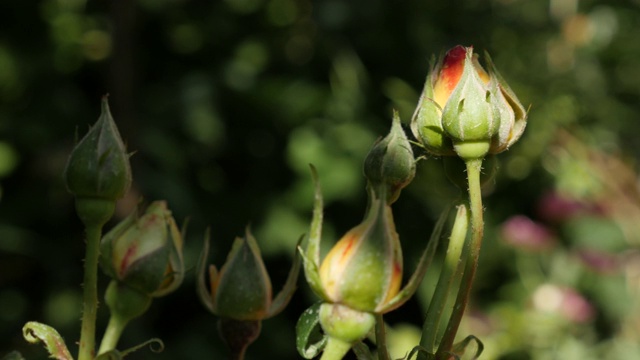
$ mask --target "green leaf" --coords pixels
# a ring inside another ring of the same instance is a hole
[[[318,302],[303,312],[298,321],[296,327],[296,346],[300,355],[306,359],[311,359],[318,355],[324,348],[327,342],[327,337],[321,332],[321,328],[319,322],[319,309],[322,302]]]
[[[47,325],[36,322],[27,322],[23,328],[23,337],[29,342],[35,344],[41,342],[43,342],[47,350],[52,358],[60,360],[73,360],[73,359],[66,346],[64,341],[58,332],[53,328]]]

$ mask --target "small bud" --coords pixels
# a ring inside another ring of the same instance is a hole
[[[115,201],[124,196],[131,184],[131,172],[128,154],[110,112],[106,95],[102,100],[102,112],[96,123],[74,148],[68,160],[64,174],[68,190],[77,198],[97,198]]]
[[[371,195],[371,203],[364,221],[352,229],[339,240],[326,256],[320,267],[320,278],[324,291],[330,302],[343,304],[356,310],[368,312],[377,312],[391,299],[398,293],[402,279],[402,254],[398,235],[395,229],[391,207],[383,200]]]
[[[402,128],[398,113],[394,111],[394,116],[392,126],[389,134],[374,145],[366,157],[364,165],[364,172],[369,182],[373,187],[375,192],[379,192],[380,188],[384,189],[388,204],[393,203],[400,196],[400,191],[410,183],[415,175],[416,168],[414,156],[409,142]]]
[[[457,155],[466,160],[482,158],[487,154],[496,154],[505,150],[518,140],[524,130],[526,122],[526,112],[504,80],[496,70],[488,54],[485,58],[490,72],[483,69],[471,47],[456,46],[452,49],[434,65],[428,75],[422,95],[413,117],[411,127],[415,137],[422,143],[426,150],[436,155]]]
[[[222,317],[240,320],[260,320],[265,317],[272,299],[272,291],[271,282],[262,259],[257,243],[251,233],[247,230],[246,236],[242,238],[236,238],[225,263],[219,273],[214,265],[210,266],[211,290],[215,314]]]
[[[205,263],[208,252],[208,237],[198,267],[198,293],[201,300],[212,313],[222,318],[244,321],[259,321],[274,316],[284,309],[294,293],[301,260],[297,252],[286,282],[283,288],[274,298],[272,292],[272,285],[255,238],[247,228],[244,238],[236,238],[228,255],[225,263],[219,271],[214,265],[209,266],[209,287],[206,283],[206,267]]]
[[[150,204],[144,215],[139,217],[135,212],[115,227],[103,237],[101,244],[101,253],[100,262],[105,273],[114,279],[125,284],[134,289],[150,296],[159,297],[173,291],[181,284],[184,276],[184,265],[182,255],[183,239],[165,201],[157,201]]]

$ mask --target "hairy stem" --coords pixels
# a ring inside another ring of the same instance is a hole
[[[477,268],[484,230],[483,209],[481,194],[480,174],[482,167],[482,159],[466,160],[467,175],[469,188],[468,191],[471,214],[472,235],[467,247],[468,251],[463,275],[458,293],[449,322],[442,340],[438,348],[438,354],[443,354],[452,350],[453,344],[463,315],[469,300],[470,295]]]
[[[79,346],[79,360],[92,360],[95,355],[95,327],[98,304],[97,287],[97,274],[100,240],[101,236],[102,226],[92,225],[86,225],[86,251],[83,288],[83,310],[82,317],[81,334]]]

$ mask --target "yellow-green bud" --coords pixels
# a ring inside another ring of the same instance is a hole
[[[361,311],[376,313],[381,310],[398,292],[401,286],[403,266],[402,261],[402,253],[398,235],[395,228],[391,207],[383,200],[374,196],[370,198],[370,205],[364,221],[345,234],[330,251],[322,262],[319,272],[321,284],[330,302],[340,303]]]

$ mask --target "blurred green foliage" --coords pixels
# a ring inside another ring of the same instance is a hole
[[[455,0],[451,1],[243,0],[206,1],[170,0],[102,1],[71,0],[5,1],[0,6],[0,356],[17,349],[29,359],[46,359],[45,351],[22,340],[20,329],[27,320],[38,320],[56,327],[74,350],[79,334],[83,233],[61,175],[76,134],[82,135],[98,117],[101,94],[109,93],[114,117],[133,157],[134,189],[120,204],[116,220],[124,218],[139,201],[167,200],[177,220],[190,218],[185,253],[188,268],[194,268],[206,226],[212,229],[212,261],[221,265],[233,239],[251,222],[276,288],[284,281],[297,237],[306,230],[313,198],[308,163],[318,167],[326,203],[326,246],[362,219],[366,202],[361,164],[371,144],[389,130],[392,109],[397,108],[405,124],[410,120],[429,67],[429,58],[459,43],[490,52],[497,67],[529,110],[529,126],[520,142],[502,156],[498,178],[487,190],[487,230],[472,307],[461,336],[471,332],[485,342],[485,359],[626,359],[640,357],[639,193],[636,170],[640,109],[640,6],[638,0]],[[156,336],[164,340],[167,350],[157,355],[143,350],[130,356],[134,359],[219,359],[227,355],[215,329],[215,320],[196,300],[192,274],[178,292],[154,302],[150,312],[127,329],[120,344],[124,349]],[[438,158],[420,161],[418,175],[394,208],[407,268],[412,269],[429,234],[433,219],[457,193],[445,180]],[[298,315],[315,299],[301,279],[298,292],[285,314],[264,322],[262,335],[249,350],[247,358],[295,359],[294,325]],[[516,213],[545,222],[559,240],[547,253],[528,253],[501,242],[500,224]],[[420,324],[437,271],[435,267],[415,300],[386,317],[404,335]],[[551,191],[600,209],[559,221],[538,209],[542,196]],[[593,307],[594,315],[581,322],[570,321],[550,305],[569,292],[573,288]],[[579,249],[604,252],[615,259],[616,268],[605,272],[592,270],[577,254]],[[107,322],[106,308],[101,308],[99,329]]]

